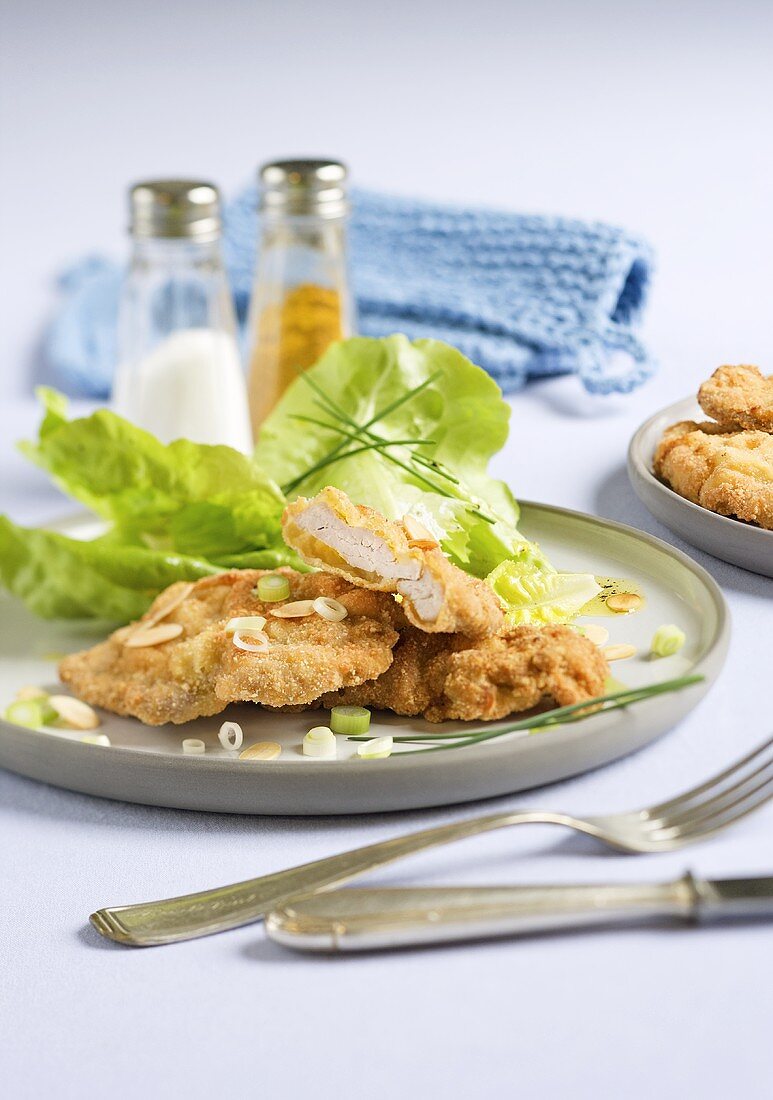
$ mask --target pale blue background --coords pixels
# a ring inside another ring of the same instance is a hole
[[[532,3],[501,0],[387,0],[363,3],[290,0],[183,0],[116,2],[112,0],[2,0],[0,234],[4,250],[0,291],[3,389],[19,389],[34,348],[35,332],[51,303],[51,273],[89,249],[123,253],[126,182],[145,175],[187,173],[214,177],[227,192],[235,190],[264,158],[312,152],[346,157],[361,185],[620,222],[652,239],[661,258],[647,335],[669,371],[704,371],[722,359],[772,360],[773,328],[769,321],[773,268],[773,144],[770,139],[770,105],[773,100],[773,5],[762,0],[544,0]]]
[[[4,2],[0,19],[0,246],[0,508],[23,522],[42,521],[67,505],[13,452],[12,441],[35,425],[28,387],[39,328],[52,304],[51,274],[86,249],[123,251],[124,186],[145,174],[202,173],[233,190],[263,158],[302,153],[343,155],[363,185],[621,222],[651,238],[661,258],[646,334],[663,364],[660,376],[630,398],[593,402],[571,378],[538,385],[514,400],[513,439],[495,466],[520,494],[625,520],[676,542],[633,498],[623,471],[625,445],[641,418],[685,395],[722,360],[773,364],[773,157],[771,139],[773,5],[748,2],[506,2],[218,3]],[[761,1098],[771,1094],[770,1029],[773,977],[770,929],[632,931],[344,960],[300,960],[268,945],[259,927],[187,945],[134,953],[103,945],[84,925],[93,907],[183,892],[279,868],[474,810],[309,822],[216,817],[124,806],[56,791],[0,771],[0,1090],[16,1098],[245,1097],[527,1097],[537,1100],[672,1100],[687,1096]],[[725,587],[734,618],[734,638],[723,680],[688,722],[638,757],[550,790],[496,802],[600,811],[654,801],[708,774],[770,732],[771,582],[693,552]],[[771,808],[715,842],[678,856],[627,861],[556,841],[543,831],[487,838],[379,876],[385,883],[659,878],[691,866],[711,874],[772,869]]]

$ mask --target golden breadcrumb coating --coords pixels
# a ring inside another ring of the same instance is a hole
[[[250,701],[275,706],[309,704],[325,692],[371,679],[387,670],[398,635],[394,624],[402,617],[392,597],[356,588],[342,578],[326,574],[301,574],[285,567],[277,571],[290,579],[290,601],[329,596],[341,602],[348,610],[348,617],[333,623],[315,614],[305,618],[279,619],[269,613],[282,604],[259,601],[254,586],[267,571],[253,570],[233,571],[202,579],[195,584],[190,593],[162,622],[180,624],[185,628],[179,637],[155,646],[127,649],[123,643],[136,628],[136,624],[121,628],[95,647],[66,657],[59,666],[60,677],[82,700],[122,715],[132,715],[151,725],[186,722],[197,717],[219,713],[232,701]],[[263,654],[238,650],[224,628],[231,617],[248,615],[264,615],[271,648]],[[160,595],[141,621],[149,619],[156,608],[185,586],[177,583]]]
[[[406,617],[415,626],[425,632],[451,633],[458,632],[481,637],[497,633],[503,625],[503,614],[498,598],[485,582],[469,575],[449,562],[429,532],[419,530],[409,516],[402,522],[389,521],[372,509],[353,504],[343,492],[328,486],[313,499],[300,498],[285,509],[282,522],[285,541],[309,564],[336,573],[365,588],[377,591],[399,594]]]
[[[610,670],[599,648],[567,626],[520,626],[498,636],[478,640],[460,635],[432,635],[407,627],[394,651],[394,660],[389,669],[376,680],[323,696],[323,707],[347,704],[391,710],[402,716],[422,716],[433,722],[448,720],[492,721],[536,706],[546,700],[565,706],[601,695]]]
[[[720,366],[708,380],[701,385],[698,394],[698,399],[703,411],[724,426],[726,431],[736,427],[773,434],[773,375],[765,377],[756,366]]]
[[[773,530],[773,436],[761,431],[741,430],[728,432],[721,425],[705,422],[683,421],[667,429],[656,449],[654,457],[654,472],[677,493],[696,504],[722,515],[732,517]]]

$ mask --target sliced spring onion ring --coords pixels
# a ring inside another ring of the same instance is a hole
[[[320,726],[310,729],[303,739],[302,751],[304,756],[326,759],[335,759],[337,753],[335,736],[330,728],[325,726]]]
[[[331,713],[330,727],[334,733],[346,735],[359,735],[367,733],[370,727],[371,712],[366,708],[357,706],[339,706],[332,708]]]
[[[342,620],[348,616],[348,612],[345,606],[337,600],[329,597],[321,596],[313,600],[313,609],[323,618],[331,622],[337,622]]]
[[[306,617],[314,614],[314,601],[310,600],[302,600],[286,604],[270,611],[270,615],[280,618],[291,618]]]
[[[97,745],[104,747],[109,747],[111,744],[109,737],[103,733],[97,734],[85,734],[80,739],[82,743]]]
[[[198,755],[205,753],[206,747],[203,740],[192,738],[187,738],[182,741],[183,752],[187,754]]]
[[[39,728],[48,725],[57,720],[59,716],[57,712],[50,704],[47,697],[33,699],[17,700],[8,705],[4,713],[5,719],[11,723],[29,728]]]
[[[250,632],[262,632],[266,622],[265,616],[242,616],[231,618],[224,628],[226,634],[232,634],[238,631]]]
[[[357,750],[358,756],[365,759],[381,759],[389,757],[393,750],[393,736],[381,736],[358,745]]]
[[[239,631],[234,632],[232,639],[233,645],[237,648],[244,651],[258,653],[262,653],[267,652],[270,648],[270,642],[268,636],[261,631],[252,631],[244,632],[250,640],[246,640]]]
[[[222,722],[218,735],[219,740],[223,748],[229,750],[239,750],[243,743],[243,732],[242,728],[238,723],[231,721]]]
[[[290,586],[288,578],[279,574],[273,573],[262,577],[258,580],[257,589],[258,598],[262,601],[267,602],[276,602],[284,600],[290,595]]]
[[[48,694],[41,688],[29,685],[21,688],[15,693],[15,700],[19,701],[40,700],[44,700],[48,698]]]
[[[656,630],[651,643],[651,653],[657,657],[665,657],[674,655],[681,650],[686,641],[686,634],[678,627],[671,624],[664,624]]]

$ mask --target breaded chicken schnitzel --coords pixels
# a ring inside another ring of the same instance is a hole
[[[406,629],[394,651],[393,664],[378,679],[323,696],[323,707],[350,704],[392,710],[403,716],[421,715],[433,723],[451,719],[492,721],[536,706],[547,699],[564,706],[602,695],[609,668],[599,648],[566,626],[531,627],[521,625],[502,635],[477,640],[460,635],[429,635],[415,629]]]
[[[728,431],[717,423],[684,421],[667,428],[656,449],[653,462],[655,473],[677,493],[696,504],[722,515],[733,517],[773,530],[773,436],[762,431]]]
[[[714,419],[728,431],[738,427],[754,431],[773,433],[773,375],[765,377],[756,366],[720,366],[698,390],[698,400],[705,413]]]
[[[358,588],[341,578],[327,574],[301,574],[286,568],[276,570],[290,580],[290,601],[330,597],[340,602],[349,614],[335,623],[314,614],[301,618],[278,618],[270,613],[282,605],[262,602],[254,589],[264,570],[231,571],[202,579],[192,585],[176,584],[160,595],[140,622],[116,630],[108,639],[90,649],[67,657],[60,663],[60,676],[82,700],[122,715],[132,715],[151,725],[185,722],[197,717],[219,713],[232,701],[251,701],[272,706],[309,704],[328,691],[357,684],[381,675],[389,666],[398,636],[394,623],[402,617],[392,597]],[[258,654],[237,649],[225,628],[231,617],[263,615],[270,648]],[[181,602],[162,618],[164,624],[181,624],[182,634],[160,644],[131,649],[125,643],[183,590],[190,589]]]
[[[403,522],[390,521],[370,508],[354,505],[343,492],[328,486],[312,499],[300,498],[286,507],[282,521],[284,539],[308,564],[334,572],[365,588],[400,595],[407,620],[424,632],[463,633],[478,637],[493,635],[501,629],[504,619],[498,598],[486,583],[469,575],[449,562],[432,536],[408,516]]]

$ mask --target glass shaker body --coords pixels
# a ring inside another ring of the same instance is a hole
[[[334,341],[350,336],[354,328],[353,307],[348,278],[345,207],[336,217],[324,212],[297,213],[283,209],[271,209],[263,206],[256,275],[249,315],[249,400],[253,431],[257,433],[259,426],[300,372],[314,364]]]
[[[116,411],[166,442],[185,437],[199,443],[225,443],[248,453],[252,446],[243,367],[239,348],[233,303],[222,261],[219,236],[204,240],[191,236],[142,236],[136,237],[120,303],[118,337],[119,357],[113,403]]]

